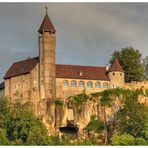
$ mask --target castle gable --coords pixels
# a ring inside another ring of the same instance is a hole
[[[39,61],[35,58],[28,58],[28,59],[17,62],[12,64],[11,66],[6,73],[4,77],[4,79],[6,79],[17,76],[24,74],[26,74],[30,72],[35,66],[38,62]]]

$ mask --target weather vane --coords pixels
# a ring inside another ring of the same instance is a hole
[[[45,6],[46,15],[48,15],[48,8],[49,7]]]

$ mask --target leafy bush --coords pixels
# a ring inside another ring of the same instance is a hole
[[[63,106],[63,103],[60,98],[57,98],[55,101],[55,105],[59,106]]]
[[[132,135],[125,133],[121,135],[115,135],[117,134],[113,135],[113,136],[111,140],[111,144],[114,145],[120,145],[124,146],[127,145],[125,146],[130,145],[135,145],[135,139]]]
[[[104,125],[103,122],[97,119],[96,120],[94,116],[92,116],[90,121],[85,128],[85,130],[89,131],[93,131],[92,130],[99,132],[97,131],[100,131],[104,129]]]

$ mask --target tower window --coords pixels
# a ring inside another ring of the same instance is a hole
[[[68,80],[64,80],[63,82],[63,86],[66,87],[70,86],[69,85]]]
[[[87,88],[93,88],[93,84],[90,80],[88,83],[87,81]]]
[[[95,83],[95,88],[101,88],[101,84],[98,82]]]
[[[115,75],[115,73],[112,74]]]
[[[76,87],[77,85],[76,81],[74,80],[72,80],[70,84],[71,87]]]
[[[122,76],[122,73],[119,74]]]
[[[109,88],[109,87],[108,83],[104,82],[106,83],[103,83],[103,88],[107,88],[105,89]]]
[[[79,82],[79,87],[82,88],[84,88],[84,82],[82,81]]]

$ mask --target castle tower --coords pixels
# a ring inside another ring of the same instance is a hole
[[[55,59],[55,55],[56,35],[56,31],[48,15],[47,10],[47,6],[46,8],[46,13],[42,23],[38,31],[39,33],[39,84],[40,106],[39,115],[41,115],[43,119],[43,121],[47,127],[50,133],[53,133],[55,130],[55,103],[54,101],[56,97],[56,78]]]
[[[108,72],[107,70],[108,76],[110,80],[110,88],[113,88],[120,87],[124,86],[124,71],[121,66],[118,60],[119,59],[115,59],[115,60],[108,70]]]
[[[40,86],[40,99],[55,99],[56,97],[56,80],[55,63],[55,53],[56,35],[56,31],[49,17],[47,11],[47,7],[46,9],[46,13],[42,23],[38,31],[39,33],[39,68]]]

